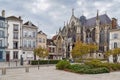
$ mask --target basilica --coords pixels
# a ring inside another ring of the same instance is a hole
[[[109,30],[113,29],[117,29],[118,27],[117,20],[116,18],[112,18],[112,20],[107,14],[103,14],[101,15],[100,16],[99,11],[97,11],[95,16],[90,18],[87,18],[87,17],[83,15],[79,17],[76,17],[74,14],[74,9],[72,9],[72,14],[70,19],[69,22],[65,23],[64,24],[63,28],[62,29],[60,28],[58,33],[54,36],[53,36],[52,40],[53,38],[55,45],[56,43],[56,53],[63,58],[63,57],[65,58],[69,58],[71,57],[71,53],[70,53],[74,46],[74,43],[79,40],[84,43],[91,43],[96,44],[99,48],[98,53],[102,53],[104,56],[104,52],[108,50],[109,48]]]

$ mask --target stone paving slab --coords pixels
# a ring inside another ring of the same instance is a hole
[[[102,74],[96,74],[92,75],[84,74],[79,74],[63,71],[57,70],[56,71],[55,66],[48,66],[50,67],[46,66],[42,66],[44,67],[40,67],[39,71],[37,67],[34,67],[30,68],[28,73],[26,73],[24,68],[14,69],[7,69],[7,74],[5,75],[1,75],[1,72],[0,75],[0,80],[120,80],[120,72],[114,72]]]

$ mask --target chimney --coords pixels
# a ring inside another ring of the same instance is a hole
[[[17,17],[21,20],[21,16]]]
[[[116,18],[112,18],[112,29],[116,29],[117,27],[117,19]]]
[[[5,10],[2,10],[1,15],[2,13],[2,17],[5,17]]]

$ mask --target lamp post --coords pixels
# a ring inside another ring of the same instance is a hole
[[[38,59],[38,69],[39,71],[40,63],[40,59]]]

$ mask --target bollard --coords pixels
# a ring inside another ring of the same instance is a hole
[[[27,67],[25,68],[26,72],[29,72],[29,67]]]
[[[6,68],[2,68],[2,75],[5,75],[6,73]]]

